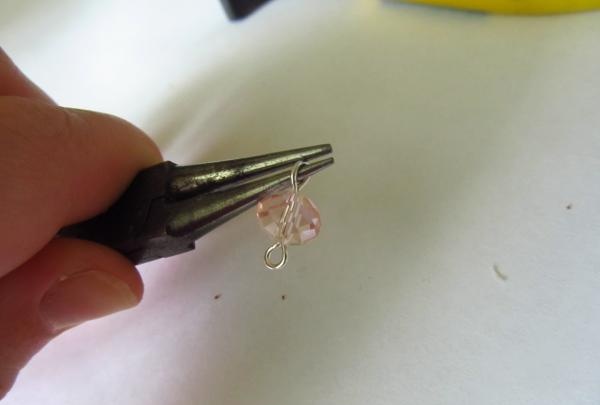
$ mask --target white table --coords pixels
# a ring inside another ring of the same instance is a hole
[[[147,296],[138,308],[73,329],[47,347],[23,372],[4,404],[250,405],[535,404],[599,404],[600,396],[600,13],[544,18],[495,17],[368,0],[277,0],[241,24],[227,22],[217,0],[6,1],[0,3],[0,42],[30,76],[62,104],[105,111],[125,117],[153,135],[168,159],[183,164],[249,155],[326,142],[333,143],[337,164],[314,179],[306,190],[320,208],[324,224],[319,240],[292,250],[286,272],[263,272],[261,257],[270,240],[260,231],[252,213],[247,213],[200,240],[194,252],[142,266]]]

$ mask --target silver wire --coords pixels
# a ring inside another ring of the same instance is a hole
[[[287,252],[287,246],[281,242],[277,242],[270,246],[265,252],[264,256],[264,260],[266,267],[270,270],[278,270],[285,266],[287,262],[288,253]],[[281,249],[281,259],[277,262],[272,261],[271,255],[277,249]]]
[[[298,180],[298,173],[300,168],[308,163],[299,160],[293,167],[290,174],[291,194],[288,200],[279,222],[279,231],[275,243],[265,250],[264,258],[265,266],[270,270],[278,270],[284,267],[287,262],[288,256],[286,240],[294,222],[294,216],[298,202],[298,192],[308,183],[308,178],[299,185]],[[281,252],[279,261],[274,261],[271,256],[278,248]]]

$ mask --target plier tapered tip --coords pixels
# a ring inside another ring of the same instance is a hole
[[[305,181],[313,175],[334,163],[333,157],[323,157],[332,153],[331,145],[325,144],[246,158],[187,166],[179,166],[167,160],[140,172],[116,203],[105,212],[87,221],[62,229],[58,235],[91,240],[118,250],[136,264],[171,256],[194,249],[196,240],[225,222],[250,208],[265,196],[286,188],[290,186],[290,168],[299,161],[305,162],[298,173],[298,181]]]

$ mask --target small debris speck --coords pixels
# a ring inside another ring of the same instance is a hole
[[[281,299],[284,300],[286,300],[287,296],[284,294],[285,295],[281,295]]]
[[[218,300],[221,296],[221,294],[216,294],[214,297],[215,300]]]
[[[508,280],[508,276],[500,271],[499,266],[496,264],[493,265],[493,270],[496,275],[499,279],[503,281],[507,281]]]
[[[571,210],[573,208],[573,204],[571,203],[569,203],[566,207],[567,210]]]

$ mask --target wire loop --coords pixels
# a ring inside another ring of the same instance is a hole
[[[278,270],[284,267],[287,262],[288,255],[286,242],[294,224],[296,213],[296,208],[298,204],[298,191],[305,186],[308,181],[308,178],[299,185],[298,178],[298,173],[300,168],[308,163],[298,160],[292,169],[290,174],[291,194],[286,201],[286,206],[281,216],[279,223],[279,231],[274,244],[269,247],[265,252],[264,257],[265,266],[271,270]],[[281,252],[281,259],[277,262],[273,261],[271,256],[279,248]]]
[[[268,269],[273,270],[278,270],[285,266],[288,257],[287,250],[287,246],[281,242],[277,242],[272,245],[265,251],[264,258],[265,264]],[[277,249],[281,249],[281,256],[280,261],[276,262],[272,260],[271,256]]]

